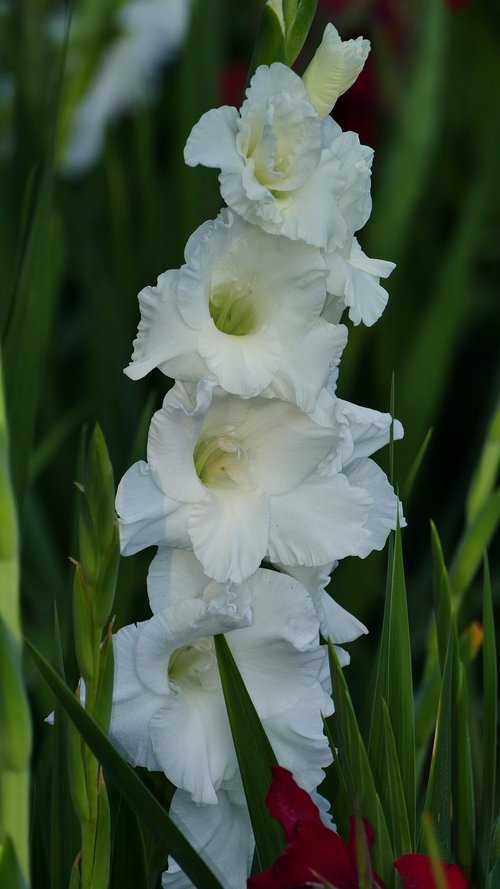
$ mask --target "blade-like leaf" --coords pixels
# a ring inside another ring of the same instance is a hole
[[[430,441],[434,430],[431,427],[427,432],[408,473],[406,480],[403,486],[401,495],[403,503],[407,504],[413,489],[415,481],[427,452]]]
[[[481,563],[484,552],[487,548],[500,523],[500,490],[496,490],[483,504],[479,509],[473,521],[466,530],[461,540],[455,557],[450,570],[450,580],[454,593],[460,601],[473,579]]]
[[[53,668],[29,641],[24,640],[35,663],[92,752],[101,763],[109,779],[134,812],[165,845],[166,852],[170,854],[199,889],[223,889],[215,876],[128,764],[122,758],[94,721],[82,707]]]
[[[446,657],[437,716],[435,734],[426,797],[424,806],[423,821],[429,818],[434,829],[438,845],[440,858],[449,861],[451,853],[451,809],[452,787],[452,712],[453,690],[453,634],[450,633]],[[422,849],[424,837],[422,832],[419,841],[419,848]]]
[[[371,822],[374,828],[376,839],[373,856],[374,868],[390,886],[394,881],[392,864],[394,857],[387,824],[377,791],[363,740],[361,736],[348,689],[333,643],[329,640],[328,644],[335,713],[329,722],[333,746],[338,751],[335,760],[335,765],[340,777],[340,787],[347,795],[346,804],[348,812],[361,814]]]
[[[381,640],[379,652],[368,752],[376,783],[382,800],[388,804],[389,809],[384,808],[388,823],[399,816],[391,810],[386,775],[385,733],[382,701],[386,702],[390,722],[394,735],[395,749],[398,761],[410,832],[413,843],[415,838],[416,806],[415,775],[415,737],[413,703],[412,667],[405,582],[400,528],[396,529],[393,555],[389,562],[389,572]],[[393,824],[393,832],[398,827]]]
[[[500,464],[500,405],[497,405],[488,429],[481,456],[476,468],[470,485],[466,508],[467,519],[468,525],[475,519],[480,509],[493,491]]]
[[[384,740],[386,771],[387,791],[386,795],[388,799],[392,834],[392,847],[396,857],[413,850],[413,844],[408,819],[407,811],[396,748],[395,740],[388,709],[385,700],[382,700],[382,706],[384,729]]]
[[[271,767],[278,762],[239,672],[228,643],[223,635],[215,636],[215,646],[220,676],[235,748],[255,837],[256,848],[261,871],[269,868],[284,847],[285,841],[281,825],[269,815],[264,801],[271,783]]]
[[[484,881],[490,859],[493,830],[496,780],[497,720],[497,698],[498,672],[494,617],[490,576],[487,558],[484,558],[483,603],[483,728],[481,796],[479,814],[479,833],[477,863],[479,873]]]

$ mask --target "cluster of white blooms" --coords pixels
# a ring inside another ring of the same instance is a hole
[[[353,323],[372,324],[382,313],[388,295],[378,282],[392,271],[392,263],[366,258],[354,236],[370,215],[370,167],[372,154],[352,132],[343,133],[329,115],[337,98],[356,79],[369,50],[366,40],[342,42],[331,24],[303,78],[281,63],[258,67],[240,110],[224,107],[206,113],[192,131],[185,149],[185,162],[218,167],[225,207],[216,219],[203,224],[188,240],[183,267],[168,271],[139,294],[141,318],[128,375],[136,380],[156,368],[175,380],[150,425],[146,460],[128,469],[116,493],[123,554],[131,554],[151,545],[159,547],[147,577],[152,618],[120,630],[115,637],[115,679],[110,734],[129,762],[163,772],[177,788],[170,812],[228,889],[244,889],[253,851],[253,840],[215,656],[213,636],[223,632],[277,758],[308,792],[316,789],[332,756],[322,729],[322,716],[332,713],[327,657],[320,633],[337,644],[353,640],[367,629],[324,591],[337,560],[380,550],[397,522],[398,502],[390,483],[370,455],[389,441],[392,417],[341,400],[336,393],[338,367],[348,334],[340,318],[346,308]],[[192,884],[172,861],[163,876],[163,887],[187,887]],[[402,437],[401,425],[395,421],[392,435]]]

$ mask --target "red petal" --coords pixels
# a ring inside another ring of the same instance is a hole
[[[437,889],[437,884],[434,878],[431,859],[428,855],[412,853],[401,856],[393,863],[402,879],[405,889]],[[468,882],[464,874],[457,865],[441,862],[445,873],[447,889],[468,889]]]
[[[308,793],[297,785],[290,771],[280,766],[273,766],[272,771],[273,775],[270,789],[266,797],[266,804],[270,814],[281,821],[288,841],[292,838],[294,828],[298,820],[305,820],[316,823],[321,826],[322,824],[317,806],[313,803]]]

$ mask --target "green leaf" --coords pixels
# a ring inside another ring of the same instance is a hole
[[[394,551],[390,557],[387,589],[374,695],[368,752],[376,783],[380,793],[388,823],[398,818],[398,813],[392,811],[386,776],[386,759],[383,705],[385,701],[394,736],[395,750],[398,760],[410,834],[414,843],[416,824],[415,753],[415,737],[413,703],[412,667],[405,580],[400,527],[395,532]],[[397,824],[392,824],[393,831],[398,831]]]
[[[283,8],[285,28],[285,60],[287,65],[291,67],[294,63],[303,47],[315,16],[317,5],[317,0],[283,0]]]
[[[487,433],[482,452],[470,485],[466,506],[467,524],[471,523],[477,516],[480,510],[493,491],[500,465],[500,403],[495,410]]]
[[[479,812],[479,828],[477,854],[477,866],[479,874],[485,879],[491,855],[494,820],[496,778],[497,774],[497,714],[498,670],[491,582],[488,561],[485,555],[484,562],[483,595],[483,691],[482,710],[483,730],[481,790]]]
[[[10,836],[6,836],[0,843],[0,885],[9,889],[29,889],[28,883],[22,872],[18,862],[13,844]]]
[[[453,745],[453,834],[457,861],[467,875],[470,876],[474,857],[475,837],[475,811],[474,790],[469,723],[469,712],[466,679],[464,667],[456,654],[458,672],[452,717]]]
[[[133,811],[120,799],[114,833],[113,850],[110,889],[123,889],[128,886],[138,889],[148,889],[148,871],[144,839],[141,825]]]
[[[452,781],[452,717],[453,695],[453,636],[450,632],[437,715],[433,749],[423,815],[423,824],[428,818],[434,829],[438,845],[440,859],[451,860],[451,817]],[[424,837],[422,832],[419,841],[419,849],[423,848]]]
[[[484,552],[488,547],[500,523],[500,490],[496,490],[482,505],[478,510],[473,521],[466,529],[458,547],[457,552],[450,569],[450,581],[455,595],[460,601],[473,579],[481,563]]]
[[[221,885],[202,859],[127,763],[121,757],[88,713],[84,710],[53,668],[29,641],[25,639],[25,644],[42,674],[96,758],[100,761],[109,779],[134,812],[165,845],[166,853],[171,854],[186,874],[199,889],[222,889]]]
[[[278,821],[270,816],[265,803],[265,798],[270,787],[272,766],[278,762],[239,672],[227,640],[222,634],[214,637],[218,664],[232,735],[253,828],[260,870],[264,870],[270,867],[285,845],[285,840],[282,828]]]
[[[424,439],[412,464],[409,471],[405,482],[402,488],[401,498],[404,504],[407,504],[412,492],[415,482],[428,449],[429,444],[434,430],[431,427],[427,432]]]
[[[270,4],[266,3],[263,10],[257,38],[252,57],[247,78],[247,85],[259,65],[269,65],[275,62],[286,63],[285,37],[281,23],[277,14]]]
[[[333,748],[338,751],[334,761],[336,769],[339,774],[342,792],[347,795],[345,801],[348,813],[361,814],[369,820],[374,828],[376,839],[373,852],[374,869],[381,875],[388,884],[394,885],[394,873],[392,865],[394,857],[387,824],[376,788],[374,779],[362,737],[360,732],[347,686],[333,643],[329,639],[328,644],[335,713],[328,721]]]
[[[396,857],[408,852],[412,851],[414,843],[410,831],[407,810],[393,730],[388,709],[385,701],[383,698],[382,705],[384,732],[385,770],[387,785],[388,808],[390,812],[391,836],[393,850]]]

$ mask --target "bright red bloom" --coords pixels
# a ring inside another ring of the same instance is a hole
[[[434,877],[431,858],[425,854],[405,854],[393,862],[403,882],[405,889],[437,889],[437,884]],[[442,862],[447,889],[468,889],[468,882],[464,874],[457,865]]]
[[[318,809],[306,792],[297,786],[291,772],[277,765],[273,770],[273,778],[266,802],[270,814],[281,821],[288,844],[269,870],[248,879],[248,889],[301,889],[311,883],[331,882],[337,889],[358,889],[359,883],[356,850],[356,837],[365,839],[368,854],[374,838],[372,827],[367,821],[351,816],[351,829],[349,839],[347,843],[334,831],[322,823]],[[385,889],[383,882],[373,873],[374,885]]]

